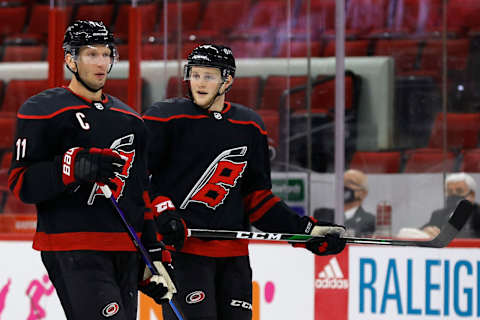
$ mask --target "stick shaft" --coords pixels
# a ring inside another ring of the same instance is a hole
[[[152,274],[156,275],[160,275],[159,271],[153,263],[148,253],[132,226],[128,222],[124,214],[120,208],[110,189],[107,185],[101,185],[100,188],[106,197],[109,198],[121,219],[131,238],[134,245],[140,253],[147,267],[148,267]],[[169,300],[169,304],[175,314],[179,320],[183,320],[182,316],[175,305],[172,300]]]
[[[472,204],[466,200],[461,200],[451,215],[449,220],[441,229],[440,233],[434,238],[430,240],[412,240],[392,239],[343,237],[347,243],[356,244],[388,245],[397,246],[412,246],[442,248],[448,245],[462,228],[470,216],[473,210]],[[306,242],[311,239],[324,237],[301,234],[272,233],[260,232],[221,230],[198,229],[188,229],[188,237],[219,239],[244,239],[264,241],[285,241],[293,243]]]

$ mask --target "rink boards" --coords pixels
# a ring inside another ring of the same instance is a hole
[[[480,254],[476,247],[452,247],[441,249],[365,246],[350,246],[338,256],[314,257],[305,250],[292,248],[288,245],[276,244],[252,243],[250,248],[254,282],[253,320],[280,319],[330,319],[337,320],[356,319],[360,320],[393,319],[471,319],[480,317]],[[39,253],[31,249],[31,241],[0,241],[0,319],[38,319],[59,320],[65,318],[54,290],[41,263]],[[140,299],[139,320],[161,320],[160,308],[143,295]],[[479,246],[480,242],[470,241],[456,245]]]

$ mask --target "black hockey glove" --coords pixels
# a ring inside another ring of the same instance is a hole
[[[185,222],[176,210],[174,205],[170,199],[162,196],[157,196],[152,202],[152,210],[154,214],[156,224],[159,232],[162,236],[162,241],[167,245],[173,246],[177,251],[182,249],[187,236],[187,228]]]
[[[344,248],[347,242],[341,236],[345,233],[345,228],[346,227],[330,223],[319,221],[310,217],[304,217],[308,219],[304,231],[306,233],[315,236],[323,236],[323,238],[316,238],[308,240],[306,243],[298,244],[294,244],[295,247],[304,247],[316,255],[327,255],[340,253]]]
[[[148,251],[155,267],[158,271],[160,275],[154,275],[142,260],[140,265],[139,280],[138,290],[152,298],[156,303],[161,304],[169,301],[177,291],[174,276],[171,256],[169,251],[159,246],[155,248],[149,248]]]
[[[95,148],[85,149],[77,147],[67,150],[62,158],[62,180],[65,185],[69,185],[73,183],[78,183],[97,182],[107,184],[112,187],[116,187],[109,179],[114,177],[116,173],[120,173],[125,165],[126,161],[121,157],[119,153],[111,149],[103,149]]]

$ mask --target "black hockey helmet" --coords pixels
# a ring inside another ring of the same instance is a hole
[[[220,69],[223,80],[225,82],[230,74],[234,78],[236,67],[235,60],[231,49],[227,46],[211,44],[204,44],[195,48],[189,55],[184,70],[184,79],[188,79],[190,75],[191,66],[215,67]]]
[[[66,30],[63,42],[63,47],[65,54],[69,53],[75,56],[78,54],[78,49],[83,46],[103,44],[107,45],[111,50],[111,55],[114,60],[118,60],[118,52],[114,43],[114,34],[100,21],[78,20],[70,25]]]

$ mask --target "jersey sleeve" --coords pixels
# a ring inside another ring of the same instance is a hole
[[[20,112],[17,116],[16,132],[13,149],[12,163],[9,172],[8,184],[9,188],[16,197],[26,203],[39,203],[56,197],[59,193],[64,192],[66,188],[61,179],[61,163],[55,155],[56,143],[59,132],[55,131],[57,126],[52,124],[55,118],[47,118],[28,116]],[[24,105],[20,111],[30,108]]]
[[[245,210],[251,224],[262,231],[271,232],[298,233],[304,233],[309,221],[308,217],[301,217],[286,205],[286,203],[277,196],[272,193],[271,173],[267,135],[259,132],[256,138],[252,153],[250,156],[245,184],[244,183],[243,201]]]
[[[160,186],[161,182],[161,177],[158,171],[163,167],[168,165],[168,156],[171,151],[170,127],[171,125],[167,118],[158,112],[158,107],[155,105],[149,108],[143,117],[147,128],[148,137],[147,142],[147,158],[148,160],[147,165],[148,171],[151,176],[150,185],[150,197],[152,200],[163,194],[158,194],[158,190],[163,190]]]

